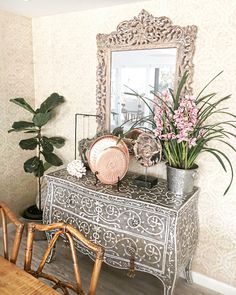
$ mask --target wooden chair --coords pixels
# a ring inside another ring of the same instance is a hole
[[[93,243],[87,239],[77,230],[71,226],[67,224],[61,223],[56,223],[48,225],[29,223],[28,226],[28,232],[26,248],[24,269],[38,279],[40,277],[52,281],[54,284],[53,289],[61,289],[64,294],[69,295],[68,289],[73,290],[76,294],[85,295],[83,290],[76,252],[73,239],[75,238],[88,248],[90,250],[96,254],[96,258],[95,260],[91,278],[88,295],[94,295],[96,290],[97,285],[100,272],[104,254],[104,248]],[[66,235],[71,250],[76,284],[60,281],[56,276],[47,274],[42,271],[44,267],[51,250],[55,244],[60,235]],[[35,230],[42,231],[54,231],[54,235],[48,246],[38,267],[36,271],[32,270],[31,266],[34,234]]]
[[[21,240],[23,232],[24,227],[24,223],[20,222],[17,218],[16,216],[8,207],[4,202],[0,202],[0,217],[2,221],[3,242],[3,254],[4,258],[15,264],[17,259],[18,254]],[[16,231],[14,239],[12,248],[11,255],[9,255],[8,233],[7,226],[7,220],[11,221],[16,227]]]

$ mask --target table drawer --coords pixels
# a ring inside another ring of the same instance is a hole
[[[165,243],[167,239],[169,230],[169,215],[162,210],[162,213],[152,210],[144,209],[134,205],[124,205],[121,198],[116,198],[112,203],[94,192],[88,191],[78,190],[71,188],[65,187],[62,185],[55,185],[53,188],[53,195],[52,206],[54,210],[50,216],[59,215],[53,219],[66,221],[69,217],[67,214],[66,220],[60,216],[66,212],[75,218],[81,218],[85,221],[102,224],[109,229],[114,229],[137,236],[149,238],[160,242]],[[54,211],[58,208],[57,212]]]
[[[125,233],[142,238],[148,238],[154,242],[158,241],[162,243],[165,243],[168,236],[169,222],[169,216],[155,212],[139,208],[131,205],[127,205],[116,203],[112,203],[102,200],[97,203],[97,211],[99,212],[98,219],[100,225],[108,229],[116,229],[117,232],[121,232]]]
[[[97,222],[90,221],[85,218],[71,213],[57,206],[52,206],[51,215],[51,222],[65,222],[70,224],[84,234],[84,236],[95,243],[102,245],[105,249],[105,259],[112,265],[118,263],[121,268],[129,268],[131,256],[135,258],[135,265],[139,264],[143,266],[151,267],[162,273],[164,270],[164,266],[166,251],[165,245],[161,242],[153,238],[142,237],[142,235],[135,235],[131,232],[127,232],[123,229],[119,227],[112,227],[113,223],[108,226],[101,225],[100,220],[95,221]]]
[[[119,263],[122,268],[130,268],[130,259],[134,256],[135,265],[141,265],[144,267],[152,268],[156,271],[162,273],[164,272],[166,250],[165,245],[156,241],[155,242],[139,237],[133,235],[128,233],[124,233],[116,230],[108,230],[102,226],[97,228],[97,236],[96,243],[103,246],[105,249],[105,257],[106,261],[110,261],[110,264],[115,263]]]

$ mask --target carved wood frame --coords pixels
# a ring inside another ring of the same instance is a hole
[[[185,92],[192,93],[193,70],[194,66],[192,61],[194,52],[197,27],[193,25],[184,27],[173,25],[171,20],[166,17],[155,17],[143,9],[138,16],[128,21],[123,21],[117,26],[117,30],[109,34],[97,34],[97,56],[98,60],[97,71],[97,89],[96,93],[97,107],[97,131],[99,132],[110,131],[110,75],[111,55],[112,51],[164,48],[177,48],[176,74],[175,85],[175,89],[185,70],[188,70],[189,74],[185,89]]]

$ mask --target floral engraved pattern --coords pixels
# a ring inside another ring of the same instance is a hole
[[[121,183],[119,191],[113,186],[99,184],[95,185],[93,173],[89,172],[81,179],[73,178],[63,169],[47,175],[48,183],[48,191],[44,213],[44,223],[49,223],[61,221],[68,223],[75,227],[92,241],[105,247],[105,262],[112,266],[125,269],[129,268],[131,257],[135,258],[135,269],[153,274],[162,280],[165,290],[165,295],[169,294],[173,291],[175,278],[179,269],[183,269],[191,258],[196,247],[198,227],[197,210],[197,189],[192,193],[181,198],[167,192],[165,180],[160,180],[159,185],[151,189],[139,188],[133,184],[135,174],[128,174]],[[92,257],[92,254],[85,249],[80,244],[76,244],[78,250]],[[177,257],[177,248],[180,253]],[[175,266],[178,261],[178,268]],[[48,235],[50,241],[51,236]]]
[[[196,204],[195,205],[192,201],[188,203],[188,204],[184,209],[180,211],[180,215],[178,220],[177,231],[177,235],[179,238],[177,242],[178,258],[178,264],[180,269],[182,265],[182,268],[186,267],[189,262],[189,258],[190,260],[192,258],[197,246],[199,228],[198,230],[198,216]],[[191,210],[188,210],[190,206]]]

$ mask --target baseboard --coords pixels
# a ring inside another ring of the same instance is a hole
[[[224,283],[208,277],[199,273],[195,272],[192,273],[194,283],[195,283],[202,286],[217,292],[224,295],[236,295],[236,288],[232,286],[228,285]]]

